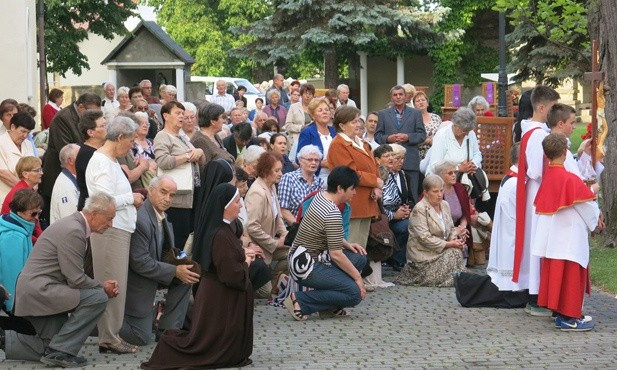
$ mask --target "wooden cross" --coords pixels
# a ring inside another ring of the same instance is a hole
[[[592,46],[592,72],[584,72],[584,79],[592,82],[592,125],[591,140],[592,166],[595,168],[597,152],[598,127],[597,118],[597,95],[599,87],[599,83],[604,80],[604,72],[599,71],[599,58],[598,41],[593,39]]]

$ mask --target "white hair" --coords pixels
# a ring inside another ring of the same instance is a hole
[[[250,145],[244,152],[242,156],[243,156],[244,165],[256,163],[259,159],[262,154],[266,152],[266,151],[262,146],[258,145]]]
[[[79,145],[72,143],[68,143],[70,144],[66,144],[61,150],[60,149],[59,156],[61,167],[63,167],[64,168],[69,158],[74,157],[76,157],[78,152],[80,148]]]
[[[339,93],[342,89],[346,88],[348,91],[349,89],[348,85],[345,84],[341,84],[337,86],[337,91],[339,91]]]
[[[193,103],[189,102],[182,102],[183,107],[184,105],[185,111],[189,111],[195,113],[197,113],[197,109],[195,105]]]
[[[85,202],[85,204],[82,211],[86,213],[99,212],[104,212],[108,210],[111,204],[115,210],[115,202],[114,198],[110,195],[106,193],[102,192],[96,192],[89,195]]]

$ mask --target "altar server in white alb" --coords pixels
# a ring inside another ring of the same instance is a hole
[[[545,171],[534,203],[537,216],[537,231],[531,245],[531,254],[541,259],[541,267],[538,305],[549,309],[556,313],[555,325],[563,331],[585,331],[593,329],[594,324],[590,316],[582,317],[582,307],[585,292],[590,293],[588,272],[589,254],[588,231],[601,230],[604,226],[594,194],[579,177],[564,168],[568,144],[564,134],[550,134],[542,142],[545,155],[550,161]]]

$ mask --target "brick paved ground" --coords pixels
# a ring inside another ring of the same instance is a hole
[[[594,290],[586,305],[585,313],[593,316],[597,326],[593,331],[584,333],[563,333],[553,327],[550,319],[530,317],[522,309],[504,310],[486,308],[476,309],[464,309],[457,303],[452,288],[396,287],[369,293],[365,302],[353,310],[353,318],[321,320],[313,316],[308,322],[294,322],[285,309],[266,306],[264,299],[257,302],[255,314],[255,334],[252,369],[478,369],[617,369],[617,300],[610,295]],[[92,369],[137,369],[140,362],[148,358],[154,346],[143,347],[137,355],[99,355],[95,339],[90,338],[82,350]],[[0,369],[38,369],[46,367],[40,363],[2,360],[5,356],[0,351]]]

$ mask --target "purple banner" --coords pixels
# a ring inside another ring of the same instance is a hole
[[[459,84],[455,84],[453,85],[452,98],[452,103],[453,107],[460,107],[461,105],[461,85]]]
[[[486,99],[489,104],[489,105],[493,105],[495,101],[494,92],[494,84],[491,82],[487,82],[486,85]]]

